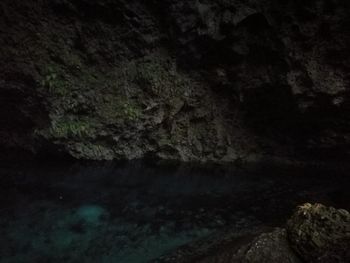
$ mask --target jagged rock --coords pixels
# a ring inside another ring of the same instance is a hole
[[[237,261],[231,261],[231,262],[254,263],[301,263],[298,257],[295,253],[290,247],[287,238],[286,230],[278,228],[271,232],[262,234],[253,240],[249,246],[241,248],[235,256]]]
[[[0,159],[18,156],[20,151],[33,154],[63,151],[77,159],[130,159],[148,156],[195,161],[229,162],[276,155],[281,158],[303,158],[347,159],[350,155],[350,76],[349,63],[350,37],[348,33],[350,13],[348,1],[303,1],[179,0],[130,1],[122,0],[67,0],[39,1],[2,0],[0,7]],[[96,149],[104,149],[100,155]]]
[[[345,210],[326,207],[320,204],[306,204],[299,207],[288,222],[287,228],[276,228],[271,231],[268,230],[254,229],[250,232],[230,234],[230,231],[221,232],[206,239],[196,242],[178,250],[168,256],[167,255],[154,262],[211,263],[299,263],[305,262],[340,263],[348,263],[350,258],[350,214]]]
[[[168,256],[165,256],[154,262],[165,262],[198,263],[284,263],[302,263],[290,246],[287,239],[286,229],[276,228],[271,232],[259,234],[254,232],[254,230],[250,233],[237,233],[232,237],[228,238],[229,234],[225,233],[200,242],[197,242],[185,248],[180,249]]]
[[[345,263],[350,261],[350,213],[345,210],[339,209],[338,210],[332,207],[327,207],[321,204],[312,205],[308,203],[299,207],[292,217],[288,222],[287,227],[289,240],[296,252],[307,262],[325,262],[333,263],[331,262]]]

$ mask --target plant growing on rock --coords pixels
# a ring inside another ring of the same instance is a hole
[[[91,124],[85,121],[79,120],[63,120],[59,121],[53,122],[48,132],[51,136],[56,137],[64,138],[71,137],[75,137],[80,138],[85,137],[91,135],[93,129],[91,126]]]
[[[49,66],[47,69],[45,74],[42,80],[41,81],[41,86],[47,89],[52,94],[62,95],[66,95],[67,92],[64,81],[60,78],[57,72],[59,71],[54,69],[54,67],[50,66]]]
[[[130,103],[127,102],[122,105],[124,115],[127,119],[133,121],[131,120],[135,120],[140,117],[140,112],[135,106]]]

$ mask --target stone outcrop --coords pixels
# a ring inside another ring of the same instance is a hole
[[[287,240],[287,235],[284,229],[277,228],[273,231],[269,233],[262,234],[253,240],[248,246],[241,248],[233,258],[231,262],[254,263],[300,263],[302,262],[291,248]]]
[[[276,228],[271,231],[263,233],[255,229],[250,233],[233,234],[228,231],[224,234],[220,232],[217,237],[204,241],[198,242],[193,245],[189,245],[187,249],[181,249],[169,256],[165,256],[155,262],[212,263],[265,263],[297,263],[308,262],[347,263],[350,259],[350,214],[346,210],[327,207],[320,204],[305,204],[297,208],[297,209],[288,222],[286,229],[282,228]]]
[[[293,247],[304,260],[311,263],[314,262],[346,262],[346,259],[350,261],[350,214],[345,210],[340,209],[340,210],[330,207],[326,207],[320,204],[313,205],[308,204],[299,207],[299,208],[288,222],[287,227],[289,239]]]
[[[307,158],[345,159],[349,157],[350,130],[349,83],[350,36],[347,32],[350,25],[349,1],[298,1],[154,0],[150,1],[100,0],[44,0],[36,1],[2,0],[0,6],[0,159],[53,154],[69,155],[79,159],[129,159],[145,157],[191,161],[216,161],[255,160],[263,156],[277,156],[288,159]]]

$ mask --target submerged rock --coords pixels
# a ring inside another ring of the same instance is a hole
[[[103,217],[103,216],[107,216],[107,211],[103,208],[99,206],[95,205],[85,205],[78,208],[75,214],[76,217],[86,222],[87,223],[94,224],[98,224]]]
[[[308,203],[299,207],[290,220],[288,221],[287,228],[289,240],[296,252],[307,262],[350,262],[350,213],[345,210],[340,209],[338,210],[332,207],[327,207],[323,205],[319,204],[312,205]]]

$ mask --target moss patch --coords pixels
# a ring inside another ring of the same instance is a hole
[[[48,130],[48,134],[50,137],[59,138],[78,138],[80,139],[86,137],[90,137],[94,133],[95,129],[89,121],[83,120],[76,120],[60,119],[62,120],[54,121],[51,126]]]

